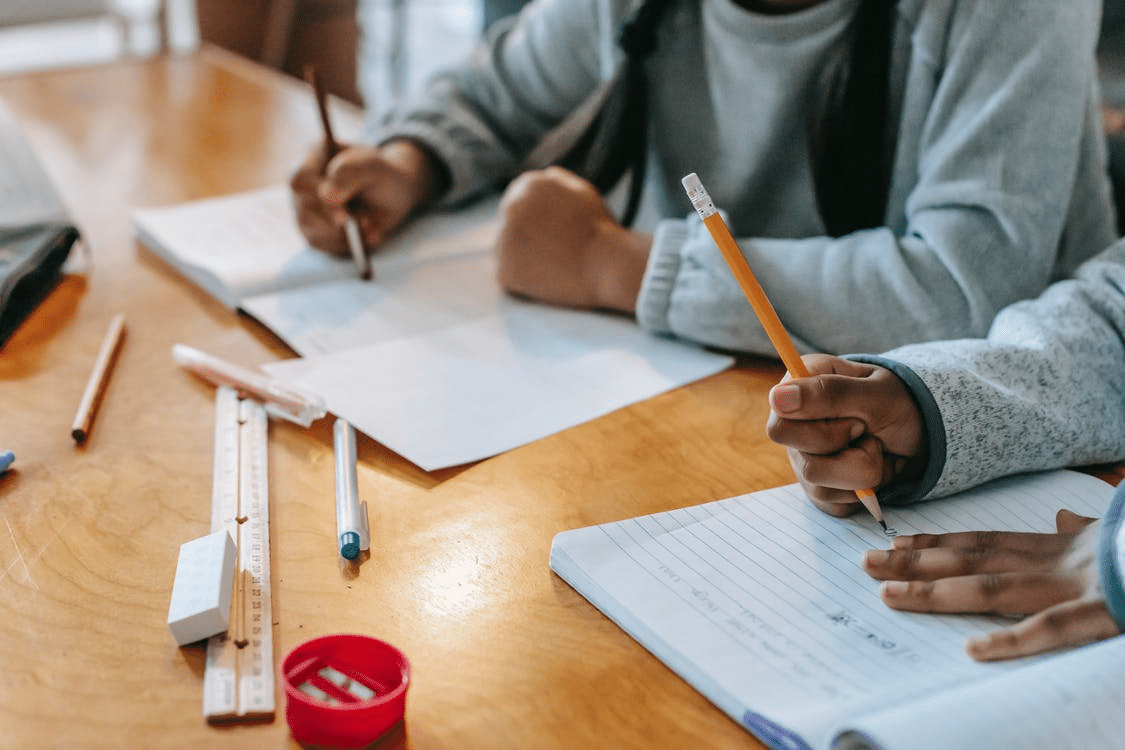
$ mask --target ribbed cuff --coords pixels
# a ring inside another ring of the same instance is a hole
[[[922,500],[934,489],[944,469],[947,455],[946,434],[943,418],[934,397],[922,379],[910,368],[896,361],[875,355],[848,355],[847,359],[883,367],[890,370],[906,385],[919,409],[927,439],[927,464],[922,476],[917,482],[905,483],[891,487],[879,494],[880,501],[889,505],[908,505]]]
[[[672,334],[669,318],[672,290],[680,268],[681,258],[680,251],[688,236],[687,222],[683,220],[661,220],[655,229],[652,246],[636,305],[636,320],[642,329],[655,334]]]

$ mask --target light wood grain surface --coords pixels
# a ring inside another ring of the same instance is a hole
[[[19,117],[91,246],[89,271],[69,276],[0,352],[0,446],[17,452],[15,468],[0,481],[0,746],[16,748],[295,748],[284,720],[282,692],[273,723],[216,729],[201,718],[203,648],[177,647],[165,623],[179,545],[208,532],[213,442],[213,388],[176,367],[169,352],[178,341],[249,366],[293,354],[261,327],[215,303],[136,244],[130,223],[133,209],[277,184],[320,137],[315,106],[307,86],[208,48],[191,56],[124,62],[107,67],[0,78],[0,96]],[[793,481],[783,451],[765,438],[766,391],[783,373],[776,363],[753,362],[469,467],[425,473],[366,437],[359,437],[359,491],[370,507],[372,556],[353,573],[342,567],[335,544],[334,485],[331,421],[323,420],[307,430],[275,421],[269,437],[275,661],[303,640],[331,632],[358,632],[386,639],[402,649],[414,665],[405,721],[377,746],[414,748],[758,748],[757,743],[550,572],[547,562],[552,535],[566,529],[725,497]],[[70,435],[71,422],[109,320],[124,312],[128,328],[87,442],[77,447]]]

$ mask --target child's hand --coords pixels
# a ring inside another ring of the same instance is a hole
[[[349,212],[356,219],[365,247],[376,248],[420,206],[434,199],[438,181],[437,169],[423,149],[404,139],[381,147],[347,146],[325,164],[323,146],[311,151],[289,180],[294,195],[298,225],[311,246],[338,255],[348,255],[344,229]]]
[[[965,648],[972,658],[983,661],[1000,660],[1085,644],[1117,635],[1119,631],[1100,590],[1096,565],[1097,524],[1092,520],[1061,509],[1056,518],[1057,533],[971,532],[896,537],[892,550],[868,550],[863,561],[866,572],[884,582],[880,594],[889,607],[908,611],[942,613],[987,613],[1030,616],[1014,625],[971,639]]]
[[[806,355],[803,359],[812,377],[784,380],[770,391],[771,413],[766,427],[770,439],[788,447],[790,462],[797,477],[813,504],[835,517],[848,515],[860,507],[854,493],[856,489],[878,488],[897,481],[917,478],[926,466],[927,450],[921,415],[906,386],[889,369],[824,355]]]
[[[627,228],[619,223],[594,185],[573,173],[558,166],[521,174],[509,185],[499,204],[501,223],[497,244],[499,282],[507,292],[542,302],[569,307],[610,309],[626,312],[634,312],[652,240],[650,236]]]

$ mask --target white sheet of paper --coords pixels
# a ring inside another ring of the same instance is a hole
[[[305,356],[315,356],[345,349],[371,345],[409,336],[425,334],[463,322],[495,314],[501,305],[501,296],[495,280],[494,263],[490,252],[461,255],[377,273],[377,281],[346,280],[258,296],[244,301],[242,307],[251,315],[264,323],[296,351]]]
[[[731,366],[733,358],[646,334],[631,320],[613,315],[571,311],[517,301],[499,289],[494,252],[497,199],[484,200],[457,212],[437,212],[410,223],[372,257],[373,281],[358,280],[352,260],[333,258],[308,247],[296,224],[288,187],[277,187],[135,213],[140,238],[219,298],[255,317],[305,358],[266,366],[272,375],[323,397],[331,411],[428,471],[485,458]]]
[[[414,222],[372,257],[373,282],[346,279],[310,287],[257,295],[242,302],[242,308],[270,328],[300,355],[309,356],[379,343],[407,336],[429,333],[469,320],[497,313],[504,297],[496,281],[496,268],[492,250],[495,231],[495,201],[484,201],[460,212],[430,215]]]
[[[280,336],[304,358],[265,365],[267,372],[290,384],[321,395],[332,412],[427,471],[486,458],[730,367],[734,358],[642,332],[630,317],[567,310],[513,299],[498,287],[494,252],[496,201],[485,201],[458,213],[433,215],[413,224],[373,258],[374,282],[348,280],[255,296],[241,306]]]
[[[878,583],[860,569],[863,550],[888,546],[880,527],[866,513],[840,521],[814,509],[797,484],[725,500],[558,534],[552,546],[551,567],[597,607],[729,715],[777,747],[827,747],[840,726],[866,714],[915,700],[933,700],[955,687],[1024,667],[1029,661],[976,664],[962,651],[967,635],[997,626],[997,618],[944,616],[898,612],[883,605],[877,594]],[[900,533],[940,532],[975,529],[1054,530],[1054,512],[1063,506],[1096,518],[1106,509],[1113,488],[1097,479],[1071,471],[1008,480],[953,498],[902,508],[885,508],[888,523]],[[892,747],[963,747],[917,732],[910,742]],[[983,744],[997,748],[992,736]],[[896,726],[910,728],[910,718]]]
[[[557,309],[509,300],[496,312],[465,322],[322,355],[267,364],[265,370],[287,383],[322,395],[331,411],[427,471],[484,459],[729,367],[733,358],[643,333],[631,319]]]

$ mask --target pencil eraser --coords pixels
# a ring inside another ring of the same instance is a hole
[[[178,644],[182,646],[224,632],[229,627],[230,609],[237,552],[235,543],[227,529],[181,544],[168,615],[168,626]]]

